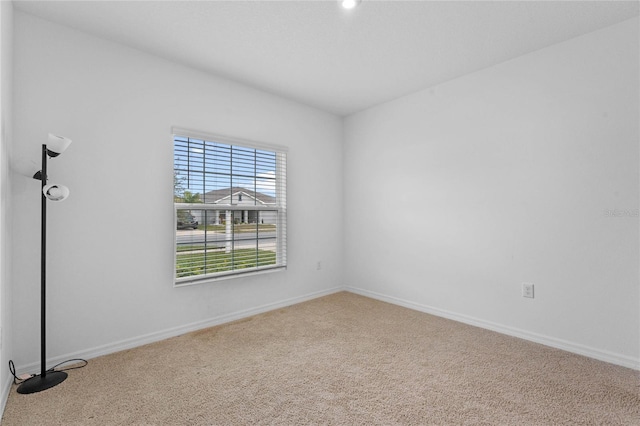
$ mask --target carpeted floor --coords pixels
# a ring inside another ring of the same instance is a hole
[[[37,394],[21,395],[11,390],[2,425],[199,425],[310,424],[365,425],[426,424],[549,425],[553,424],[640,425],[640,372],[344,292],[239,321],[91,360],[86,368],[70,371],[69,378],[57,387]]]

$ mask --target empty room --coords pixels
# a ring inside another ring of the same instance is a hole
[[[640,2],[629,1],[0,1],[0,5],[0,411],[3,425],[296,425],[300,424],[457,425],[640,424]]]

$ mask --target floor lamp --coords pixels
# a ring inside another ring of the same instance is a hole
[[[67,378],[67,373],[62,371],[46,370],[46,247],[46,200],[57,201],[63,201],[69,196],[69,188],[56,184],[47,184],[47,160],[58,156],[73,142],[67,138],[48,134],[48,144],[42,144],[42,167],[40,171],[36,172],[33,178],[41,181],[41,297],[41,373],[32,377],[25,381],[18,387],[17,392],[23,394],[28,394],[42,391],[58,385]]]

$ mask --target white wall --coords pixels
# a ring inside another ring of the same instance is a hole
[[[40,147],[49,132],[67,136],[75,141],[63,155],[49,162],[51,181],[67,185],[72,192],[68,201],[48,204],[48,307],[48,356],[58,359],[74,352],[82,355],[103,353],[211,322],[330,291],[342,285],[341,219],[339,209],[326,209],[342,200],[341,169],[342,120],[335,116],[115,44],[16,11],[15,18],[15,45],[14,154],[17,162],[31,159],[40,162]],[[288,146],[288,271],[179,288],[173,288],[173,150],[170,132],[173,126]],[[39,210],[38,181],[14,175],[15,242],[13,279],[14,291],[15,360],[18,366],[37,367],[39,358]],[[317,261],[322,261],[322,270],[316,270]]]
[[[344,171],[345,181],[345,285],[363,293],[640,369],[638,260],[639,150],[638,19],[634,19],[545,49],[350,116],[345,123]],[[521,282],[535,283],[535,300],[521,297]],[[404,212],[413,211],[411,220]]]
[[[12,239],[11,224],[11,175],[9,171],[9,159],[11,155],[10,145],[12,136],[12,71],[13,63],[12,56],[13,48],[12,44],[13,24],[13,7],[11,2],[0,2],[0,414],[3,410],[8,390],[9,377],[8,362],[13,354],[11,316],[12,310],[10,276],[12,253],[11,246]]]

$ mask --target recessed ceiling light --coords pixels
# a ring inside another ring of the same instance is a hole
[[[338,0],[341,6],[345,9],[352,9],[356,7],[360,2],[362,0]]]

